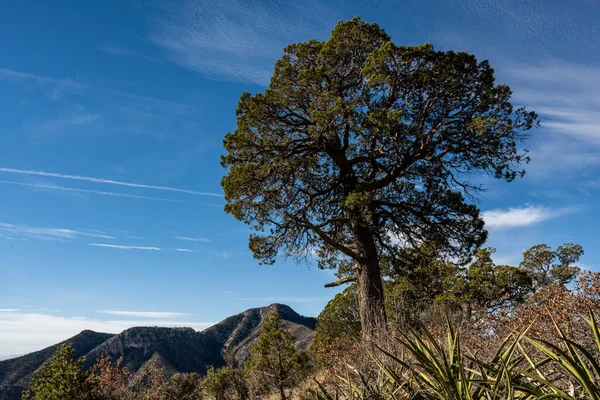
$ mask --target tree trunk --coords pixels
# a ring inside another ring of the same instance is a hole
[[[356,279],[358,291],[359,309],[363,337],[369,338],[374,336],[379,333],[386,333],[388,329],[387,319],[385,311],[383,287],[379,262],[379,257],[376,245],[371,234],[365,229],[358,229],[357,236],[362,245],[364,253],[366,257],[366,262],[361,264],[358,270]]]
[[[380,267],[378,261],[365,265],[361,265],[357,278],[359,308],[363,337],[372,337],[379,333],[384,333],[388,330],[384,302],[383,285],[381,277]]]

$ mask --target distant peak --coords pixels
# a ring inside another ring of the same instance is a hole
[[[296,315],[298,314],[293,308],[288,305],[279,303],[274,303],[270,305],[269,304],[268,308],[272,308],[277,310],[279,312],[287,313],[291,313]]]
[[[82,335],[97,334],[98,332],[92,330],[86,329],[82,331],[81,330],[80,335]]]
[[[127,334],[145,334],[149,333],[156,334],[161,334],[184,333],[197,333],[197,331],[190,327],[174,327],[152,326],[137,326],[126,329],[120,335]]]
[[[78,337],[92,337],[110,335],[114,335],[114,333],[109,333],[93,331],[93,330],[86,329],[82,331],[77,335],[73,338]]]

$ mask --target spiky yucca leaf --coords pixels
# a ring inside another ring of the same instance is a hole
[[[540,399],[600,400],[600,363],[589,349],[573,341],[555,324],[563,348],[546,340],[529,338],[526,330],[519,334],[513,332],[500,343],[491,359],[485,361],[465,351],[462,347],[459,335],[448,321],[447,326],[447,342],[443,346],[423,325],[420,332],[399,333],[398,340],[404,350],[399,357],[380,347],[376,347],[387,360],[371,355],[381,373],[377,379],[361,374],[355,370],[340,378],[347,388],[333,398],[319,385],[323,393],[317,400],[348,400],[371,399],[402,400],[536,400]],[[589,321],[594,341],[600,353],[600,328],[591,310]],[[561,386],[566,378],[576,382],[582,387],[578,393],[569,394]],[[535,359],[534,354],[523,346],[526,341],[545,356],[540,360]],[[558,365],[559,371],[554,370],[552,379],[542,371],[551,365]]]
[[[577,382],[581,386],[583,393],[572,396],[560,389],[544,378],[538,367],[534,369],[538,372],[535,376],[533,373],[530,377],[550,389],[552,393],[546,398],[580,399],[582,394],[585,394],[586,398],[592,400],[600,400],[600,365],[594,356],[586,349],[581,345],[569,339],[562,329],[554,322],[555,327],[566,350],[546,340],[540,339],[534,339],[527,337],[528,342],[544,354],[551,360],[558,365],[567,377]],[[589,322],[596,345],[600,352],[600,331],[594,313],[590,310]]]

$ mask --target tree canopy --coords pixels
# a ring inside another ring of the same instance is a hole
[[[227,202],[225,210],[254,228],[249,245],[255,257],[264,263],[273,263],[278,255],[302,258],[317,253],[321,268],[337,268],[342,283],[356,279],[363,333],[386,329],[380,264],[384,261],[395,263],[401,248],[418,246],[425,241],[435,241],[443,252],[465,262],[486,239],[483,221],[473,200],[481,187],[471,183],[471,176],[487,173],[496,178],[511,181],[524,173],[520,166],[529,159],[518,147],[538,121],[535,113],[513,108],[509,86],[495,84],[494,72],[487,61],[478,62],[474,56],[464,52],[436,51],[432,45],[397,46],[379,26],[355,19],[337,24],[327,41],[312,40],[287,46],[264,93],[242,94],[237,111],[237,129],[225,136],[222,164],[229,171],[222,181]]]
[[[580,245],[569,243],[565,243],[553,251],[549,245],[541,244],[532,247],[523,254],[524,258],[520,266],[529,271],[536,287],[542,287],[551,284],[563,284],[572,280],[579,271],[579,268],[573,264],[578,262],[584,251]]]
[[[23,392],[22,400],[91,400],[91,385],[88,379],[89,374],[84,372],[82,367],[84,360],[76,358],[74,349],[66,345],[62,345],[58,349],[52,359],[48,362],[43,364],[41,368],[35,373],[27,391]]]

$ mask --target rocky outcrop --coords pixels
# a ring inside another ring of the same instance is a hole
[[[221,323],[204,331],[204,334],[215,339],[223,350],[231,355],[237,364],[242,364],[248,359],[250,350],[258,337],[266,316],[271,311],[276,310],[280,315],[286,328],[290,330],[296,338],[296,344],[298,348],[308,348],[314,337],[314,331],[316,323],[316,319],[301,316],[288,306],[280,304],[273,304],[267,307],[250,309],[242,313],[227,319]]]
[[[123,355],[123,366],[132,373],[134,382],[142,382],[151,368],[157,366],[169,374],[180,372],[196,372],[203,375],[209,366],[219,367],[225,365],[224,354],[229,354],[237,364],[243,364],[249,356],[250,350],[257,339],[267,314],[275,309],[280,314],[285,327],[295,335],[297,348],[307,348],[314,337],[316,319],[299,315],[287,305],[273,304],[267,307],[250,309],[228,318],[217,324],[201,332],[188,328],[139,327],[128,329],[116,335],[96,332],[87,330],[65,341],[37,352],[0,362],[0,400],[20,400],[20,393],[30,380],[33,374],[42,364],[50,359],[60,345],[67,344],[73,347],[78,356],[85,356],[86,360],[85,366],[89,368],[101,354],[109,355],[115,360]]]

